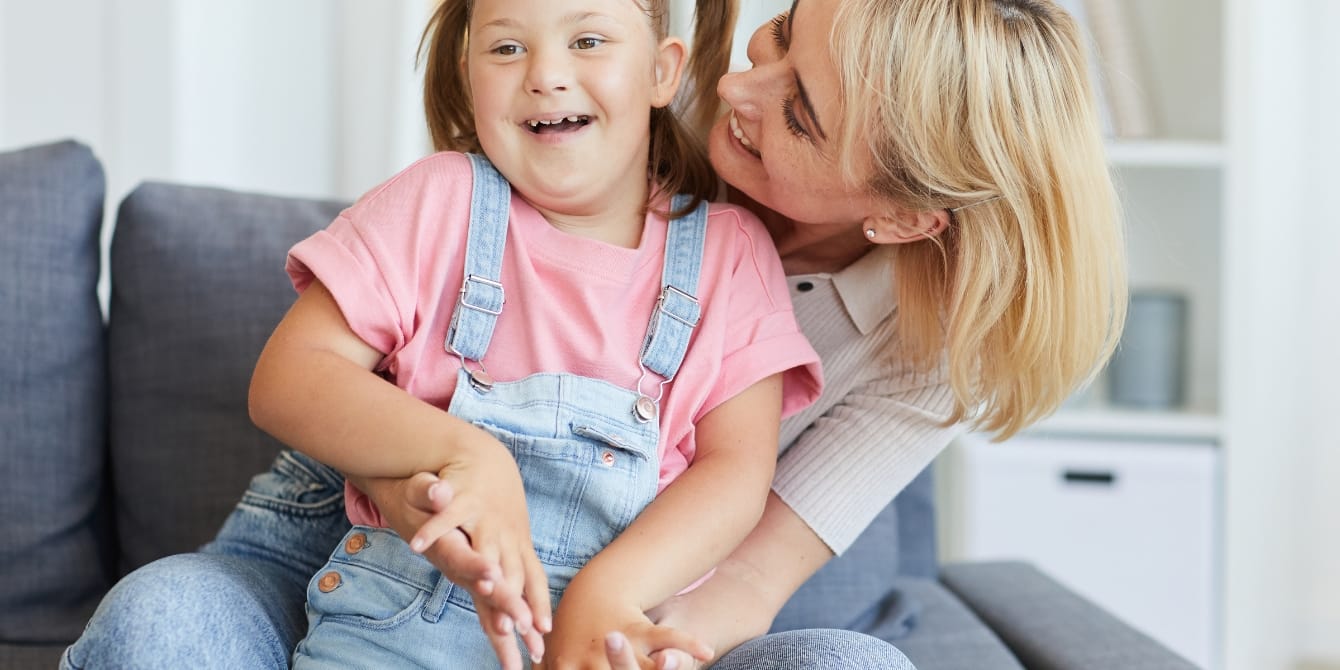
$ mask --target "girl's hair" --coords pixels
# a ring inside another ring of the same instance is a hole
[[[681,121],[669,107],[651,109],[651,134],[648,173],[662,194],[686,193],[693,196],[691,203],[668,214],[680,217],[716,195],[717,180],[700,135],[715,117],[720,104],[715,83],[727,70],[738,0],[696,0],[693,47],[686,69],[686,80],[674,108],[681,109],[690,126]],[[424,96],[427,121],[435,149],[482,153],[474,125],[472,100],[465,68],[469,38],[468,27],[474,0],[443,0],[431,17],[419,44],[419,59],[425,63]],[[666,38],[669,32],[668,0],[629,0],[637,2],[649,17],[657,41]]]
[[[830,35],[845,107],[836,143],[845,176],[868,173],[871,190],[909,211],[950,209],[950,225],[938,238],[894,246],[901,355],[929,370],[947,355],[949,380],[957,402],[950,422],[966,419],[1002,440],[1056,409],[1074,390],[1091,381],[1114,350],[1125,318],[1127,296],[1124,243],[1117,200],[1107,166],[1083,39],[1074,20],[1050,0],[845,0]]]

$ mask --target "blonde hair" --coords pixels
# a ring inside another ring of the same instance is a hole
[[[1055,410],[1077,387],[1090,382],[1113,352],[1124,321],[1127,297],[1124,244],[1119,209],[1106,160],[1082,37],[1073,19],[1049,0],[847,0],[840,6],[831,36],[845,107],[836,139],[837,154],[848,178],[874,167],[868,186],[898,206],[912,211],[950,209],[950,226],[937,238],[894,247],[901,338],[899,354],[929,370],[947,356],[949,381],[957,402],[950,423],[965,419],[1002,440]]]
[[[692,196],[690,203],[668,214],[680,217],[715,196],[718,182],[701,139],[690,129],[709,126],[720,104],[714,84],[727,70],[738,0],[696,0],[693,48],[686,69],[686,94],[681,94],[674,107],[682,110],[688,124],[680,120],[669,107],[652,109],[648,173],[655,181],[660,194],[686,193]],[[474,0],[442,0],[430,18],[419,44],[419,60],[425,64],[424,97],[426,117],[435,149],[482,153],[474,125],[472,100],[465,69],[469,22]],[[648,16],[657,40],[665,39],[669,33],[668,0],[629,0],[638,2]]]

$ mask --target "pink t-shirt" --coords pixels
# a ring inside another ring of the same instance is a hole
[[[395,385],[444,410],[450,402],[461,361],[443,348],[462,278],[472,181],[470,161],[459,153],[439,153],[421,160],[365,195],[324,229],[292,247],[286,269],[299,292],[317,277],[331,292],[354,333],[385,355],[379,367]],[[509,382],[537,372],[569,372],[632,388],[639,377],[639,353],[661,282],[667,221],[649,213],[640,245],[633,250],[561,232],[513,191],[501,279],[507,299],[483,363],[493,378]],[[716,406],[766,377],[784,371],[783,417],[802,409],[817,399],[822,384],[818,357],[796,324],[779,258],[764,227],[751,213],[728,204],[710,207],[698,295],[702,314],[680,369],[661,399],[660,490],[685,470],[695,458],[694,424]],[[350,486],[349,515],[354,523],[384,525],[368,500]],[[642,383],[649,394],[662,379],[653,373]]]

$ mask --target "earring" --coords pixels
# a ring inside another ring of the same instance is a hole
[[[864,232],[866,238],[873,241],[877,234],[876,230],[872,228],[867,228]]]

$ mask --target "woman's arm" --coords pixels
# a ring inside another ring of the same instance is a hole
[[[569,659],[589,658],[588,654],[603,655],[603,638],[608,630],[623,630],[626,622],[645,621],[645,611],[675,594],[722,562],[756,525],[764,509],[775,464],[782,386],[781,375],[774,375],[750,387],[709,412],[696,425],[697,452],[691,466],[665,490],[617,538],[579,571],[564,595],[549,642],[552,655],[545,667],[562,668]],[[591,650],[591,641],[601,645]]]

